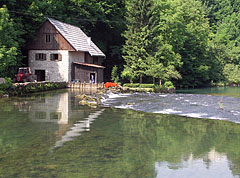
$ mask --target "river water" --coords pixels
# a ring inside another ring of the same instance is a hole
[[[188,117],[201,118],[213,119],[222,120],[226,120],[237,123],[240,123],[240,88],[234,88],[228,87],[226,88],[217,88],[197,90],[186,90],[180,91],[176,94],[169,94],[147,93],[121,94],[116,94],[110,93],[103,102],[105,106],[113,106],[117,108],[131,109],[141,111],[155,113],[168,114],[184,116]]]
[[[4,99],[0,99],[0,177],[74,177],[156,177],[202,177],[206,178],[219,177],[240,177],[240,130],[238,100],[237,94],[226,95],[226,89],[219,92],[208,92],[202,95],[200,91],[195,91],[199,94],[183,94],[186,90],[174,95],[150,94],[136,94],[124,95],[109,94],[103,101],[105,107],[91,108],[79,105],[77,100],[74,96],[80,92],[76,91],[61,90],[31,95],[27,97]],[[109,103],[112,107],[106,107]],[[193,91],[186,91],[192,93]]]

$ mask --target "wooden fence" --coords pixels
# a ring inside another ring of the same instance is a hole
[[[68,83],[67,86],[67,88],[80,89],[100,89],[104,88],[104,83],[94,83],[96,84],[88,83]]]

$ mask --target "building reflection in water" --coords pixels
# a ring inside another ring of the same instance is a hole
[[[100,110],[94,111],[88,115],[86,115],[85,109],[79,105],[79,100],[74,97],[83,92],[79,90],[72,91],[74,90],[70,90],[60,93],[53,93],[53,95],[45,95],[34,98],[34,100],[24,101],[20,101],[16,103],[20,111],[28,112],[29,118],[32,122],[47,123],[58,124],[58,129],[56,132],[56,143],[54,148],[61,147],[65,142],[73,140],[75,136],[80,136],[82,131],[89,131],[91,123],[104,111],[104,109]],[[78,120],[81,119],[81,121],[78,121],[70,120],[70,118],[74,118]],[[93,91],[88,91],[92,94]]]
[[[43,98],[37,98],[37,101],[33,103],[32,102],[31,108],[29,113],[29,117],[32,121],[37,122],[54,122],[60,124],[68,124],[69,116],[69,99],[70,101],[69,93],[67,92],[63,93],[62,93],[52,96],[46,96]]]

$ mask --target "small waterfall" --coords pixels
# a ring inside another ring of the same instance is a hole
[[[237,123],[240,123],[240,109],[239,105],[240,101],[240,98],[237,98],[225,96],[219,96],[196,94],[170,94],[148,93],[144,93],[122,94],[115,94],[109,93],[105,98],[102,105],[125,109],[131,109],[140,111],[165,114],[178,115],[187,117],[198,118],[214,119],[219,120],[226,120]]]

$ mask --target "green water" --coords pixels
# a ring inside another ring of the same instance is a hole
[[[196,94],[206,94],[222,96],[239,97],[240,97],[240,87],[213,87],[211,88],[195,89],[178,90],[177,89],[177,93]]]
[[[77,100],[73,96],[77,93],[61,90],[56,92],[50,92],[23,98],[15,98],[0,100],[0,177],[50,177],[48,178],[57,177],[68,178],[81,177],[86,178],[101,177],[111,178],[115,177],[204,177],[240,177],[240,124],[236,124],[231,122],[201,119],[194,119],[177,116],[147,113],[130,110],[126,110],[110,108],[90,108],[79,105]],[[61,142],[61,146],[56,146]]]

